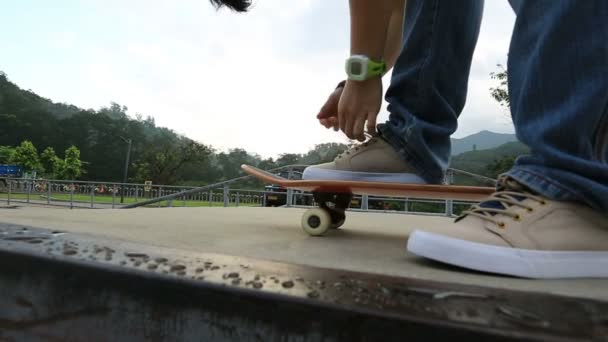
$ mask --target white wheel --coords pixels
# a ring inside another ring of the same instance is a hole
[[[319,236],[324,234],[332,226],[330,213],[325,210],[320,208],[313,208],[305,211],[302,217],[301,224],[304,231],[308,234],[314,236]]]

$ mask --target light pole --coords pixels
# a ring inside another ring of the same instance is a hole
[[[121,136],[119,136],[126,144],[127,142],[127,151],[124,168],[123,180],[121,188],[121,195],[120,204],[124,203],[124,199],[125,185],[127,182],[128,170],[130,158],[131,149],[132,143],[132,139],[127,139]]]

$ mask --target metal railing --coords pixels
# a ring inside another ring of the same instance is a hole
[[[5,200],[8,206],[14,203],[23,203],[56,206],[67,206],[71,208],[133,208],[143,206],[165,207],[208,206],[269,206],[272,199],[286,207],[315,206],[312,194],[290,189],[286,191],[271,191],[252,189],[232,188],[234,184],[251,178],[251,176],[244,176],[222,182],[200,187],[153,185],[130,183],[79,181],[15,178],[0,178],[0,203]],[[399,213],[453,216],[473,202],[427,199],[412,199],[400,197],[373,197],[364,195],[354,197],[350,209],[357,211],[392,212]],[[477,178],[483,182],[491,184],[496,183],[493,179],[459,170],[449,169],[446,179],[447,184],[452,183],[454,174],[458,173]],[[269,170],[273,172],[286,172],[288,178],[298,177],[305,165],[292,165]],[[120,203],[120,194],[124,195],[125,203]]]
[[[119,208],[153,200],[156,207],[177,206],[257,206],[264,204],[264,191],[259,190],[218,187],[210,187],[209,191],[183,194],[194,187],[105,182],[71,181],[40,179],[10,178],[0,178],[0,203],[4,202],[8,205],[19,203],[56,206],[66,206],[72,208]],[[155,199],[169,196],[174,197],[167,201],[155,201]],[[120,203],[121,191],[124,191],[124,203]],[[176,197],[171,196],[178,193],[182,195]]]

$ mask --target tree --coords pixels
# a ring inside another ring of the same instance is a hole
[[[491,78],[496,80],[499,82],[498,86],[494,88],[490,88],[490,93],[493,98],[503,107],[508,109],[510,106],[510,98],[508,92],[508,76],[507,69],[500,64],[498,64],[499,72],[494,72],[490,73]]]
[[[151,180],[156,184],[172,184],[175,182],[177,173],[182,167],[191,163],[205,161],[211,153],[211,149],[205,145],[196,142],[184,137],[178,138],[176,142],[172,136],[165,136],[163,137],[157,137],[152,145],[139,162],[135,163],[135,170],[137,181]]]
[[[281,154],[277,160],[276,161],[277,166],[284,166],[289,165],[298,164],[301,159],[302,159],[302,155],[298,154],[288,153],[284,153],[286,154]]]
[[[263,170],[271,170],[277,168],[277,164],[275,162],[272,158],[268,158],[268,159],[261,160],[257,165],[257,167]]]
[[[40,154],[40,160],[44,169],[46,173],[47,177],[56,177],[60,171],[61,167],[62,160],[60,160],[56,154],[54,149],[52,147],[48,147]]]
[[[325,143],[321,144],[315,145],[315,147],[304,155],[299,161],[299,163],[311,165],[333,161],[339,154],[344,152],[348,147],[347,145],[339,143]]]
[[[222,153],[218,154],[217,159],[219,167],[222,172],[222,180],[224,180],[238,177],[242,175],[241,170],[241,164],[248,164],[255,165],[259,163],[259,159],[252,155],[247,152],[245,149],[232,149],[227,153]]]
[[[517,157],[516,155],[509,155],[501,158],[497,160],[494,160],[491,164],[487,165],[485,175],[491,178],[496,178],[500,175],[510,170],[513,166]]]
[[[64,160],[59,163],[59,176],[63,179],[70,180],[74,180],[81,176],[84,172],[81,159],[80,161],[80,150],[76,146],[72,146],[65,150],[65,156]]]
[[[13,155],[14,150],[15,149],[9,146],[0,146],[0,164],[3,164],[8,163],[11,158],[12,153]]]
[[[31,141],[25,140],[17,147],[16,147],[9,160],[9,162],[18,165],[22,167],[25,172],[29,172],[34,171],[39,172],[43,172],[44,170],[40,162],[37,150]]]
[[[128,109],[126,106],[121,106],[121,105],[114,102],[112,102],[109,107],[102,107],[98,112],[98,114],[105,115],[113,119],[120,119],[127,118],[127,114],[126,113]]]

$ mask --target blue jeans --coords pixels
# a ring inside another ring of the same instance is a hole
[[[608,213],[608,0],[583,1],[575,0],[511,0],[511,5],[517,15],[508,56],[508,83],[512,115],[518,139],[530,147],[531,154],[517,159],[515,166],[505,174],[550,199],[582,202]],[[450,135],[456,130],[458,117],[465,103],[468,79],[473,51],[477,41],[483,8],[483,1],[408,0],[403,32],[403,49],[394,67],[390,86],[386,94],[390,116],[388,121],[378,127],[381,134],[428,182],[439,183],[442,179],[450,159]]]

